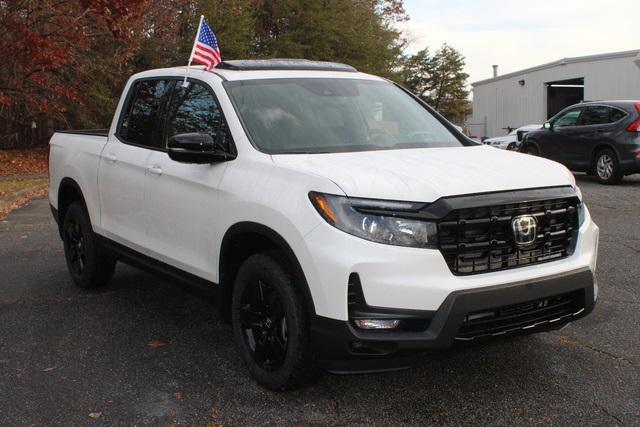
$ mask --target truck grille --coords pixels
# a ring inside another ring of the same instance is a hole
[[[575,196],[564,198],[479,207],[455,209],[450,212],[438,222],[439,248],[452,272],[457,275],[466,275],[508,269],[560,259],[571,255],[578,228],[578,200]],[[534,242],[524,248],[515,244],[511,222],[514,217],[527,214],[535,217],[537,224],[537,234]]]
[[[563,320],[568,320],[582,312],[584,307],[584,292],[582,290],[569,293],[501,307],[471,312],[466,315],[457,335],[456,340],[468,340],[480,337],[500,335],[510,332],[529,329],[537,326],[554,323]]]

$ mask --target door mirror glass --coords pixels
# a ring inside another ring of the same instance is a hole
[[[553,126],[552,122],[545,122],[543,126],[546,129],[550,130],[554,127]]]
[[[177,134],[171,137],[168,143],[168,154],[171,159],[179,162],[201,164],[212,163],[226,161],[236,157],[226,151],[218,149],[218,145],[210,135],[205,133],[183,133]]]

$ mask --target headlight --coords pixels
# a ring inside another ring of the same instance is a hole
[[[437,241],[437,227],[435,223],[418,219],[407,218],[415,215],[424,204],[405,202],[401,202],[361,199],[351,199],[347,197],[311,192],[309,196],[312,203],[321,216],[331,225],[347,233],[375,242],[399,246],[426,248],[435,248]]]

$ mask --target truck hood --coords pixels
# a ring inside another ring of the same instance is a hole
[[[325,177],[334,182],[347,196],[404,201],[430,202],[446,196],[568,185],[575,185],[573,175],[562,165],[545,159],[515,152],[498,150],[485,146],[392,150],[322,154],[298,154],[272,155],[273,161],[278,165]]]

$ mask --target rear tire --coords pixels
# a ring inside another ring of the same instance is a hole
[[[104,285],[113,277],[116,261],[112,256],[99,247],[91,226],[89,217],[82,203],[74,202],[68,207],[64,218],[62,232],[65,256],[68,269],[75,284],[82,288],[90,288]]]
[[[622,180],[623,176],[617,156],[611,149],[603,149],[597,153],[594,159],[593,166],[592,166],[597,179],[601,184],[608,185],[613,185],[617,184]]]
[[[261,385],[271,390],[282,391],[305,385],[313,379],[317,372],[310,341],[309,313],[304,300],[294,282],[294,277],[287,265],[274,253],[263,253],[251,256],[241,265],[236,278],[232,295],[232,324],[236,345],[241,356],[252,377]]]

